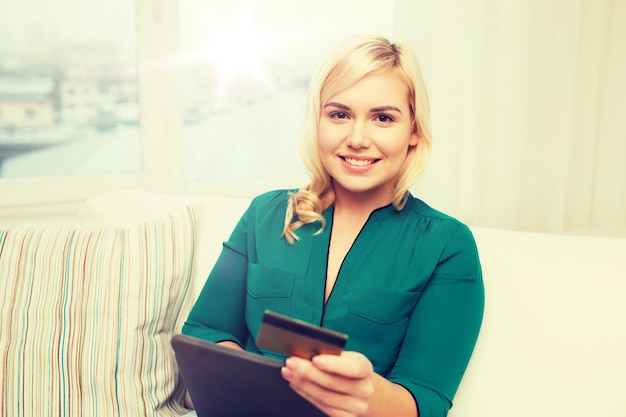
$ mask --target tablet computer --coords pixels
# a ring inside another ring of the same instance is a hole
[[[280,370],[283,365],[281,361],[253,353],[226,347],[186,335],[175,335],[171,341],[179,368],[196,410],[198,417],[263,417],[267,416],[278,417],[324,417],[324,414],[290,388],[287,381],[282,378]]]

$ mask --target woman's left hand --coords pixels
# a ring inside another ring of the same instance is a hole
[[[372,364],[365,356],[357,352],[345,351],[338,355],[316,355],[311,361],[296,357],[289,357],[281,371],[283,376],[296,392],[331,417],[350,417],[363,416],[367,412],[374,389],[373,381],[374,373]]]

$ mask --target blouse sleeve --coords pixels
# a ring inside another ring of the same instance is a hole
[[[245,320],[245,309],[247,266],[246,240],[249,209],[239,221],[228,241],[224,243],[222,251],[205,284],[182,329],[182,333],[213,342],[229,340],[237,343],[244,347],[248,336],[248,332]]]
[[[411,316],[409,326],[400,353],[388,379],[405,387],[413,396],[418,407],[420,417],[446,416],[474,348],[482,321],[484,305],[484,291],[481,268],[475,241],[469,229],[460,224],[443,248],[435,269],[428,283],[424,289]]]

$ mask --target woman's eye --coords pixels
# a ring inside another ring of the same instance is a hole
[[[394,119],[392,117],[385,114],[381,114],[376,116],[376,120],[379,122],[386,123],[393,122]]]
[[[347,113],[343,112],[334,112],[330,114],[331,119],[332,118],[341,119],[347,119],[348,117]]]

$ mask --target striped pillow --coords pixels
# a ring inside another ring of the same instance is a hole
[[[179,329],[194,299],[188,296],[193,263],[197,206],[191,205],[135,227],[120,228],[106,227],[90,230],[57,225],[28,225],[0,230],[0,392],[1,416],[179,416],[187,411],[180,405],[184,389],[170,346],[170,338]]]

